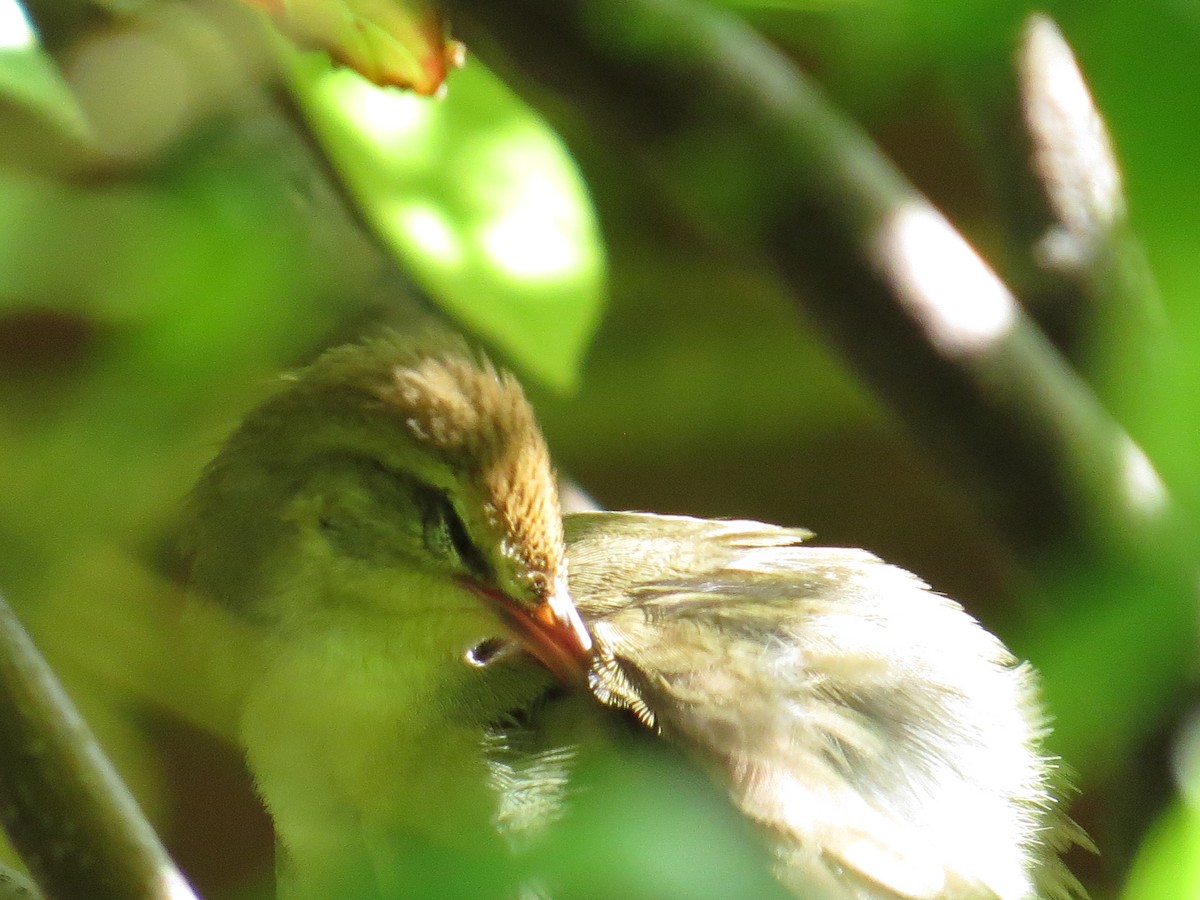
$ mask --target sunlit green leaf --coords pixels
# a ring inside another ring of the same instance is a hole
[[[475,60],[452,77],[446,97],[435,101],[372,86],[348,71],[334,71],[318,59],[295,58],[293,82],[322,142],[376,230],[423,286],[453,316],[500,347],[523,369],[560,390],[576,384],[581,358],[598,317],[605,274],[604,255],[592,206],[573,162],[558,138]]]

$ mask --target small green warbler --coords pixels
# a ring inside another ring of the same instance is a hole
[[[477,861],[522,857],[570,817],[581,762],[599,745],[618,753],[656,739],[676,748],[679,763],[701,772],[757,830],[777,880],[798,898],[1021,899],[1083,896],[1057,852],[1082,837],[1061,812],[1041,743],[1045,727],[1032,673],[954,602],[864,550],[811,547],[803,530],[756,523],[615,512],[561,515],[548,450],[519,383],[456,340],[390,336],[329,351],[248,416],[205,471],[192,497],[190,541],[195,590],[236,613],[257,635],[239,738],[279,836],[280,895],[295,898],[438,896],[558,897],[554,877],[522,869],[492,891],[469,878]],[[583,896],[610,897],[615,887],[595,882]],[[433,871],[439,891],[415,877]]]

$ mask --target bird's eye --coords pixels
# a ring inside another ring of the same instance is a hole
[[[492,664],[496,659],[501,658],[511,649],[504,639],[497,637],[490,637],[468,649],[464,655],[468,664],[476,668],[485,668]]]
[[[462,519],[454,508],[448,496],[441,492],[435,492],[424,505],[424,540],[431,552],[442,558],[456,559],[472,574],[482,577],[489,575],[489,567],[485,557],[473,542]]]

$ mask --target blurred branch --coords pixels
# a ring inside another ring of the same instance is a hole
[[[990,166],[1010,243],[1000,264],[1023,301],[1025,308],[1059,349],[1088,378],[1097,373],[1097,348],[1103,348],[1105,365],[1111,367],[1114,354],[1132,371],[1153,363],[1153,351],[1165,332],[1165,322],[1141,245],[1129,226],[1121,173],[1107,128],[1072,51],[1056,24],[1042,13],[1030,14],[1020,34],[1014,67],[1004,60],[1002,70],[983,78],[960,78],[979,131],[980,154]]]
[[[1053,223],[1039,241],[1036,251],[1043,267],[1072,272],[1083,278],[1096,269],[1096,259],[1109,252],[1117,227],[1126,220],[1124,190],[1108,132],[1090,94],[1073,54],[1058,28],[1047,16],[1036,14],[1030,17],[1023,32],[1017,66],[1025,124],[1032,143],[1032,169],[1039,181]]]
[[[647,172],[653,184],[711,234],[765,260],[882,397],[927,441],[983,489],[989,510],[1016,546],[1032,556],[1052,540],[1094,548],[1129,535],[1138,543],[1163,530],[1169,505],[1152,467],[982,260],[855,126],[840,116],[802,73],[738,19],[690,0],[445,0],[456,32],[492,65],[504,71],[567,133],[608,140]]]
[[[194,894],[171,862],[155,834],[7,604],[0,599],[0,818],[13,844],[48,897],[105,900],[194,900]]]
[[[1123,180],[1109,132],[1072,51],[1056,24],[1044,14],[1031,14],[1022,33],[1017,63],[1021,108],[1029,143],[1025,169],[1038,181],[1045,215],[1030,222],[1042,232],[1025,250],[1042,275],[1040,283],[1023,299],[1043,327],[1059,334],[1059,346],[1086,376],[1107,375],[1107,384],[1093,377],[1092,384],[1113,403],[1119,402],[1126,379],[1143,376],[1163,361],[1166,322],[1143,249],[1129,225]],[[1097,348],[1103,348],[1105,373],[1097,371]]]

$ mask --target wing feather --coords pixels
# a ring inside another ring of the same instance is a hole
[[[625,513],[571,515],[567,520],[572,593],[600,648],[591,676],[592,693],[606,705],[633,710],[646,725],[684,746],[726,785],[735,804],[770,835],[783,881],[803,898],[938,898],[972,900],[1083,896],[1059,860],[1046,834],[1073,836],[1050,784],[1053,763],[1040,748],[1045,726],[1033,673],[953,601],[934,592],[917,577],[862,550],[806,546],[807,532],[748,522],[725,522]],[[615,554],[624,561],[617,576],[610,562]]]

